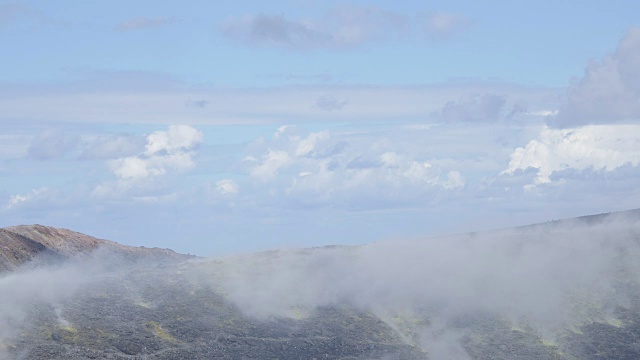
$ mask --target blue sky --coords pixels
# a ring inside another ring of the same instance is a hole
[[[634,2],[504,1],[409,2],[292,0],[267,2],[241,1],[223,5],[207,1],[169,2],[52,2],[32,1],[0,2],[0,226],[37,223],[68,228],[133,245],[169,247],[182,252],[213,255],[286,246],[365,243],[386,239],[430,236],[502,227],[639,207],[640,193],[636,185],[640,170],[640,30],[637,18],[640,6]]]

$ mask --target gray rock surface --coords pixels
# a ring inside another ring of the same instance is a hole
[[[452,312],[448,304],[413,304],[410,312],[394,312],[380,308],[388,294],[372,292],[382,297],[380,302],[358,302],[358,297],[329,297],[332,301],[312,299],[337,289],[310,289],[314,284],[303,277],[294,279],[295,288],[288,288],[289,275],[305,265],[315,273],[336,264],[353,261],[361,247],[335,247],[267,252],[223,259],[196,259],[168,250],[130,247],[67,230],[35,225],[0,229],[0,289],[6,292],[0,294],[0,359],[42,360],[47,359],[319,359],[384,359],[563,360],[640,359],[640,289],[637,270],[627,260],[633,249],[615,246],[614,252],[626,260],[614,265],[616,276],[607,289],[626,300],[613,302],[588,289],[571,297],[569,307],[581,314],[580,321],[559,322],[552,335],[542,332],[533,324],[513,318],[513,313],[490,307],[464,308]],[[633,228],[623,232],[631,245],[640,242],[639,233]],[[259,312],[242,304],[260,302],[273,302],[263,306],[274,311]],[[561,226],[555,222],[540,232],[546,236],[555,236],[549,229]],[[590,217],[588,223],[598,223],[602,218]],[[516,243],[510,251],[521,252],[522,248]],[[278,293],[263,297],[265,289]],[[285,271],[268,271],[280,265]],[[290,298],[303,299],[300,306]],[[358,288],[367,289],[367,284],[358,284]],[[274,281],[267,287],[263,286],[265,281]],[[599,230],[598,236],[610,236]],[[542,301],[547,294],[539,294]]]

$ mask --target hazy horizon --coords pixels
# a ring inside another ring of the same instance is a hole
[[[516,226],[640,207],[640,104],[640,27],[637,19],[640,3],[587,1],[578,6],[546,0],[532,3],[456,1],[415,2],[286,0],[273,2],[238,1],[223,5],[199,0],[180,5],[147,1],[96,3],[20,1],[0,1],[0,44],[4,50],[0,66],[0,226],[36,223],[66,228],[131,245],[164,247],[205,256],[288,247],[370,243],[382,240],[418,238]]]

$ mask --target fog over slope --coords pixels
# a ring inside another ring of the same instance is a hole
[[[225,291],[241,309],[254,316],[286,316],[294,309],[312,310],[317,307],[345,302],[372,311],[387,320],[399,315],[412,318],[425,316],[430,326],[418,326],[421,344],[432,351],[434,346],[455,349],[458,345],[449,342],[462,335],[450,323],[460,317],[479,312],[497,313],[516,327],[531,328],[544,338],[554,342],[560,331],[594,321],[619,323],[614,312],[617,306],[632,306],[638,300],[640,279],[640,218],[636,212],[564,221],[499,231],[420,240],[390,241],[349,248],[341,247],[270,252],[224,260],[224,275],[204,277]]]
[[[91,256],[0,274],[0,351],[6,352],[5,357],[13,359],[19,351],[27,359],[40,359],[21,340],[25,333],[57,342],[67,339],[65,349],[76,347],[90,348],[95,340],[83,339],[83,331],[93,332],[88,313],[92,302],[101,301],[101,313],[92,315],[97,319],[131,311],[129,305],[118,305],[116,312],[110,306],[124,300],[154,319],[139,318],[148,325],[130,324],[129,331],[148,330],[157,341],[155,353],[142,346],[130,352],[143,358],[164,359],[161,349],[180,348],[204,339],[204,335],[189,335],[181,327],[195,325],[208,309],[215,305],[215,314],[238,314],[226,320],[236,324],[242,319],[252,325],[238,337],[261,338],[250,330],[265,323],[288,327],[282,341],[289,339],[303,325],[312,327],[325,309],[349,309],[345,314],[372,314],[396,335],[387,335],[389,345],[404,342],[410,347],[404,350],[433,359],[468,359],[500,358],[490,351],[502,351],[508,359],[510,351],[529,351],[521,358],[536,359],[617,358],[612,355],[596,355],[587,345],[593,341],[591,330],[596,325],[604,327],[593,336],[618,332],[627,336],[640,318],[640,212],[632,211],[497,231],[436,238],[388,241],[353,247],[337,246],[307,249],[281,250],[214,259],[199,259],[177,263],[172,260],[155,257],[133,261],[112,250],[97,250]],[[102,346],[116,354],[129,351],[133,345],[122,347],[118,327],[114,324],[113,333]],[[55,320],[59,329],[50,330],[41,319],[46,312],[51,324]],[[640,350],[625,346],[613,350],[629,355]],[[225,327],[212,320],[210,326],[227,335]],[[174,312],[181,302],[189,303],[177,316]],[[343,358],[368,358],[365,352]],[[362,315],[353,315],[354,322],[364,322]],[[512,350],[523,345],[531,346],[530,350]],[[68,337],[57,335],[56,331],[68,331]],[[624,342],[624,346],[638,342],[639,338]],[[147,324],[160,324],[163,332]],[[118,294],[119,300],[109,298],[110,294]],[[519,341],[516,348],[509,341]],[[157,318],[165,313],[169,319]]]

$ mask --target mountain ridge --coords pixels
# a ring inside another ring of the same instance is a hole
[[[35,225],[22,225],[0,228],[0,271],[13,271],[24,265],[40,266],[70,259],[79,256],[87,256],[98,249],[105,249],[120,254],[131,261],[153,258],[174,261],[189,259],[194,256],[181,254],[169,249],[138,247],[125,245],[109,240],[101,239],[67,229],[34,224]]]

